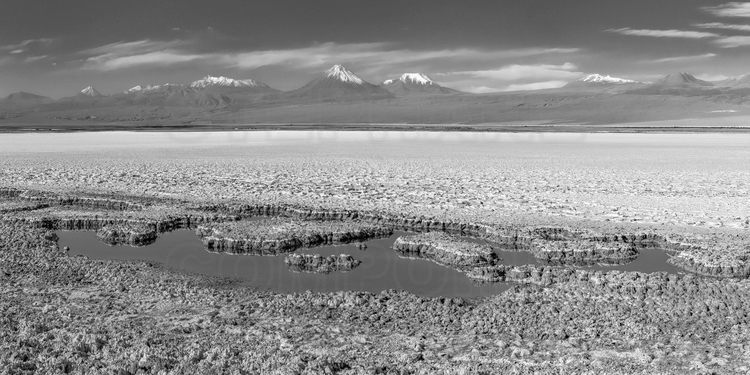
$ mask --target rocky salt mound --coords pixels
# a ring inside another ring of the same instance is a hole
[[[400,237],[394,242],[393,247],[398,253],[404,256],[428,259],[445,266],[464,271],[475,267],[490,266],[497,263],[498,258],[490,246],[469,242],[441,232],[432,232],[422,234]]]
[[[246,221],[205,225],[199,226],[196,230],[207,249],[211,251],[241,254],[272,255],[294,251],[299,248],[367,241],[366,240],[390,236],[393,232],[390,228],[353,221],[306,221],[277,218],[270,218],[257,221]]]
[[[106,225],[97,230],[96,234],[99,239],[104,242],[111,245],[120,245],[143,246],[151,244],[156,241],[157,233],[155,226],[144,224],[116,224],[112,225]]]
[[[533,242],[531,251],[533,252],[536,258],[544,260],[550,263],[558,263],[562,264],[571,263],[605,263],[614,264],[632,261],[638,256],[638,252],[634,243],[630,242],[608,242],[586,241],[577,240],[571,241],[552,241],[538,240]]]
[[[349,254],[332,255],[325,257],[318,254],[290,254],[285,257],[284,262],[292,272],[306,272],[327,274],[333,272],[347,272],[352,270],[360,265],[361,261],[354,258]]]
[[[669,234],[665,240],[665,248],[674,253],[669,262],[684,269],[704,275],[723,277],[746,278],[750,277],[750,240],[741,235],[734,233],[721,233],[715,232],[704,234],[693,233],[689,234]]]

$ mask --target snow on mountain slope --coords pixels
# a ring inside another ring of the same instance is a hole
[[[344,66],[336,64],[325,72],[326,77],[337,80],[342,82],[351,83],[361,85],[365,82],[362,79],[344,67]]]
[[[94,97],[103,96],[101,93],[91,86],[87,86],[87,87],[81,90],[80,94],[85,96]]]
[[[407,83],[411,83],[423,85],[431,85],[435,83],[426,75],[422,73],[403,73],[399,79],[402,82]]]
[[[453,94],[458,92],[455,90],[443,87],[433,81],[430,77],[423,73],[405,73],[396,79],[390,79],[383,81],[382,86],[392,93],[397,96],[416,95],[439,94]]]
[[[251,79],[240,80],[221,76],[217,77],[208,75],[203,78],[199,80],[195,81],[190,84],[190,87],[195,88],[220,87],[232,87],[236,88],[247,87],[266,87],[266,85],[260,82],[255,81]]]
[[[173,88],[179,88],[184,87],[184,85],[178,84],[168,83],[158,85],[147,85],[145,86],[141,85],[137,85],[123,92],[126,94],[147,93],[159,91],[168,89]]]
[[[591,74],[578,80],[581,82],[589,83],[612,84],[620,84],[637,83],[637,81],[622,78],[614,77],[607,75],[595,74]]]

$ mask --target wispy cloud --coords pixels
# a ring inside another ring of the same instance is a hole
[[[158,41],[145,39],[141,40],[111,43],[81,51],[75,56],[83,62],[82,69],[108,72],[117,70],[191,64],[204,68],[249,70],[269,66],[290,70],[309,71],[324,68],[333,64],[345,64],[354,66],[357,71],[367,76],[381,76],[418,68],[447,79],[456,88],[477,92],[502,91],[510,89],[534,89],[564,86],[565,81],[582,75],[574,63],[555,64],[535,63],[539,61],[552,61],[579,55],[583,50],[576,48],[551,48],[537,47],[506,49],[457,48],[453,49],[418,49],[402,48],[392,43],[320,43],[298,48],[243,51],[206,51],[206,45],[193,41]],[[456,66],[478,68],[474,70],[452,71]],[[510,64],[519,61],[530,62],[526,64]],[[498,65],[497,69],[481,69]]]
[[[719,37],[720,35],[715,33],[698,31],[669,29],[667,30],[643,29],[620,28],[616,29],[608,29],[605,31],[623,35],[662,38],[676,38],[699,39]]]
[[[54,42],[54,39],[50,38],[39,38],[35,39],[30,39],[24,40],[19,42],[0,46],[0,51],[10,51],[7,53],[14,54],[20,54],[26,52],[29,48],[37,46],[45,46],[50,44]]]
[[[707,81],[719,81],[726,80],[733,77],[731,77],[723,74],[712,74],[702,73],[704,74],[699,74],[695,75],[696,78]]]
[[[706,29],[720,29],[740,31],[750,31],[750,25],[740,24],[729,24],[718,22],[714,22],[710,23],[698,23],[693,26]]]
[[[734,48],[746,46],[750,46],[750,36],[742,35],[723,35],[711,32],[707,32],[686,30],[661,30],[641,29],[622,28],[618,29],[609,29],[605,31],[624,35],[650,37],[659,38],[675,38],[698,39],[710,39],[713,44],[722,48]],[[695,25],[702,28],[717,28],[742,31],[750,31],[750,26],[746,25],[742,25],[718,23],[704,23]],[[667,62],[671,60],[660,59],[656,62]]]
[[[716,6],[704,7],[702,9],[716,16],[723,17],[741,17],[750,18],[750,2],[730,2],[720,5]]]
[[[506,65],[495,69],[445,72],[436,74],[436,77],[443,79],[453,87],[466,91],[478,93],[505,91],[532,90],[555,88],[561,87],[571,80],[579,78],[583,75],[575,64],[569,62],[561,64],[530,64],[526,65],[516,64]]]
[[[565,86],[569,81],[556,80],[551,81],[534,82],[523,84],[512,84],[507,86],[503,91],[518,91],[537,90],[559,88]]]
[[[141,40],[135,41],[113,43],[81,51],[78,55],[83,55],[85,60],[84,69],[107,71],[146,66],[163,66],[191,62],[200,63],[229,68],[250,69],[273,65],[278,65],[300,69],[320,67],[337,63],[355,63],[372,71],[400,65],[416,64],[439,61],[444,62],[490,62],[499,60],[556,54],[573,54],[581,51],[576,48],[527,48],[500,50],[488,50],[468,48],[428,50],[420,50],[395,48],[389,43],[322,43],[300,48],[226,52],[193,52],[191,42],[181,41],[164,41]]]
[[[508,81],[515,81],[527,79],[562,79],[575,78],[583,74],[577,71],[577,65],[570,63],[565,63],[560,65],[548,64],[544,64],[522,65],[516,64],[504,66],[496,69],[467,71],[458,71],[439,74],[442,75],[466,75],[479,78],[485,78]]]
[[[104,71],[108,71],[143,65],[167,65],[201,59],[202,55],[185,53],[177,48],[185,43],[178,41],[154,41],[146,39],[135,41],[112,43],[81,51],[79,55],[86,56],[83,68]]]
[[[715,44],[723,48],[734,48],[746,46],[750,46],[750,36],[727,36],[714,40]]]
[[[82,54],[92,55],[113,56],[131,55],[140,53],[151,52],[176,47],[185,43],[178,40],[166,41],[156,41],[148,39],[132,41],[121,41],[103,45],[81,51]]]
[[[40,55],[38,56],[30,56],[25,58],[24,61],[26,63],[34,63],[45,59],[49,57],[48,55]]]
[[[705,53],[707,54],[694,55],[678,56],[662,58],[651,60],[645,61],[652,63],[663,63],[684,62],[707,59],[712,58],[718,56],[713,53]]]

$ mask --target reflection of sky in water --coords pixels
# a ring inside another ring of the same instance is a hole
[[[156,243],[145,247],[109,246],[99,241],[93,231],[58,231],[60,246],[69,246],[72,254],[82,254],[96,259],[143,260],[158,262],[172,268],[193,273],[242,279],[250,286],[282,292],[355,290],[377,292],[387,289],[407,290],[418,295],[427,296],[456,296],[469,297],[493,295],[506,289],[511,285],[503,283],[477,285],[462,273],[429,261],[401,258],[392,248],[393,241],[402,233],[395,234],[389,238],[368,241],[366,250],[359,250],[353,245],[329,246],[298,250],[299,253],[318,254],[325,256],[347,253],[362,261],[361,265],[352,271],[327,274],[297,273],[289,271],[283,261],[284,256],[263,256],[219,254],[206,251],[198,238],[190,229],[161,234]],[[638,259],[629,264],[617,266],[587,266],[582,268],[593,270],[625,270],[649,272],[661,271],[678,272],[676,268],[666,263],[667,256],[662,250],[643,250]],[[513,265],[540,264],[530,253],[499,251],[503,264]]]

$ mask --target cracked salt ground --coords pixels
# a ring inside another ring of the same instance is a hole
[[[346,253],[363,262],[360,266],[348,272],[337,272],[323,275],[289,272],[281,256],[233,255],[206,251],[200,239],[190,230],[178,230],[160,234],[156,242],[150,245],[141,247],[121,246],[110,246],[98,240],[94,231],[58,231],[59,245],[69,247],[72,255],[83,255],[95,259],[128,260],[142,260],[159,263],[169,268],[185,272],[240,279],[248,286],[285,293],[300,292],[308,290],[316,292],[331,292],[348,290],[378,292],[389,289],[405,290],[424,297],[481,297],[495,295],[513,286],[513,283],[478,283],[471,280],[462,272],[424,260],[401,257],[391,248],[398,237],[408,233],[398,231],[388,238],[366,241],[366,250],[360,250],[356,244],[305,248],[295,251],[301,254],[319,254],[325,256]],[[680,270],[666,262],[668,256],[664,251],[656,249],[643,249],[636,260],[622,265],[604,266],[600,265],[572,266],[577,268],[607,271],[611,270],[676,273]],[[546,265],[546,262],[537,259],[530,253],[522,251],[503,251],[495,244],[490,243],[496,250],[501,264],[517,266],[528,265]]]

